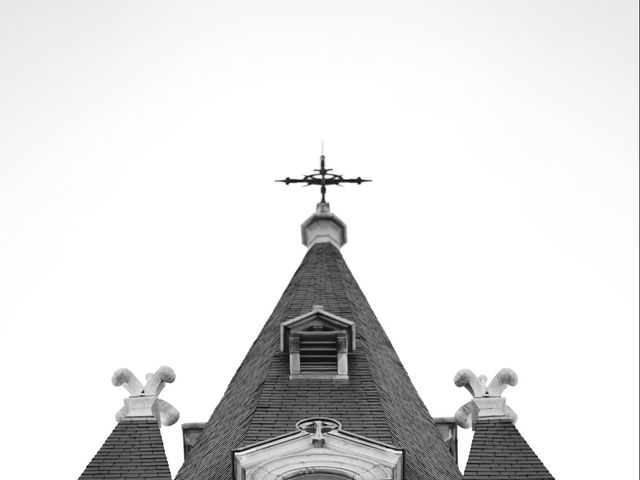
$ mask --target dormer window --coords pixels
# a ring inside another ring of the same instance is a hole
[[[348,379],[348,353],[355,350],[355,324],[351,321],[325,311],[321,306],[314,306],[311,312],[281,323],[281,352],[289,353],[290,373],[290,379],[306,378],[325,379]]]

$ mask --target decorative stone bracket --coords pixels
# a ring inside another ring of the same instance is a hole
[[[123,368],[116,370],[112,377],[113,386],[125,386],[131,397],[124,399],[124,406],[116,413],[116,420],[119,422],[128,417],[146,417],[153,416],[163,425],[168,426],[173,425],[179,418],[179,413],[177,409],[167,402],[158,398],[166,383],[172,383],[176,377],[175,372],[167,366],[162,366],[154,373],[149,373],[145,376],[146,382],[144,386],[130,370]]]
[[[479,417],[504,417],[515,423],[518,415],[506,404],[506,400],[500,396],[507,386],[517,386],[518,379],[517,374],[509,368],[502,368],[487,386],[487,376],[483,375],[477,377],[469,368],[458,371],[454,378],[455,385],[459,387],[465,387],[474,398],[458,410],[455,415],[456,423],[463,428],[474,428]]]

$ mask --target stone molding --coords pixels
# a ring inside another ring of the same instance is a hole
[[[454,377],[454,384],[459,387],[465,387],[472,395],[472,400],[459,408],[455,415],[456,423],[463,428],[471,428],[475,429],[478,418],[487,417],[507,418],[514,424],[517,420],[517,415],[506,403],[506,399],[500,396],[508,386],[515,386],[518,382],[517,374],[509,368],[502,368],[488,385],[486,375],[476,376],[470,369],[459,370]]]
[[[334,419],[308,419],[299,423],[300,427],[305,429],[242,449],[234,451],[234,466],[235,480],[286,480],[306,474],[331,474],[353,480],[402,480],[403,452],[387,445],[344,431]]]
[[[112,385],[117,386],[123,386],[130,394],[129,398],[124,399],[124,406],[116,413],[116,420],[119,422],[129,417],[155,417],[159,425],[171,426],[179,420],[179,413],[177,409],[167,402],[158,398],[166,383],[172,383],[175,379],[175,372],[167,366],[162,366],[153,373],[148,373],[145,377],[147,384],[143,385],[131,371],[125,368],[121,368],[115,371],[112,377]]]

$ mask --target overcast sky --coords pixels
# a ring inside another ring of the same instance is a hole
[[[206,421],[304,255],[298,227],[319,201],[317,189],[275,184],[273,179],[304,174],[316,167],[323,139],[328,166],[345,175],[372,178],[374,183],[329,191],[327,200],[349,227],[349,242],[342,251],[432,415],[451,416],[470,396],[452,382],[460,367],[493,376],[502,366],[516,369],[521,383],[504,391],[508,403],[519,415],[518,428],[556,478],[638,478],[638,9],[636,1],[237,1],[0,1],[0,359],[3,364],[0,409],[4,414],[0,441],[2,477],[76,479],[110,433],[126,392],[109,384],[113,370],[126,366],[140,377],[166,363],[178,377],[161,395],[181,411],[181,422]],[[181,430],[177,425],[162,430],[173,475],[182,463]],[[472,434],[461,432],[462,467]]]

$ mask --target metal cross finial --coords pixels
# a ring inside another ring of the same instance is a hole
[[[326,187],[329,185],[340,185],[343,183],[352,183],[361,184],[365,182],[371,182],[371,180],[360,178],[362,177],[352,178],[345,178],[341,175],[333,173],[330,173],[334,170],[325,168],[325,157],[323,152],[320,157],[320,169],[314,169],[314,173],[307,175],[297,179],[287,177],[281,180],[276,180],[276,182],[281,182],[287,185],[291,183],[305,183],[305,186],[314,185],[320,185],[321,197],[321,203],[326,203]],[[323,143],[322,145],[322,150],[324,150]]]

